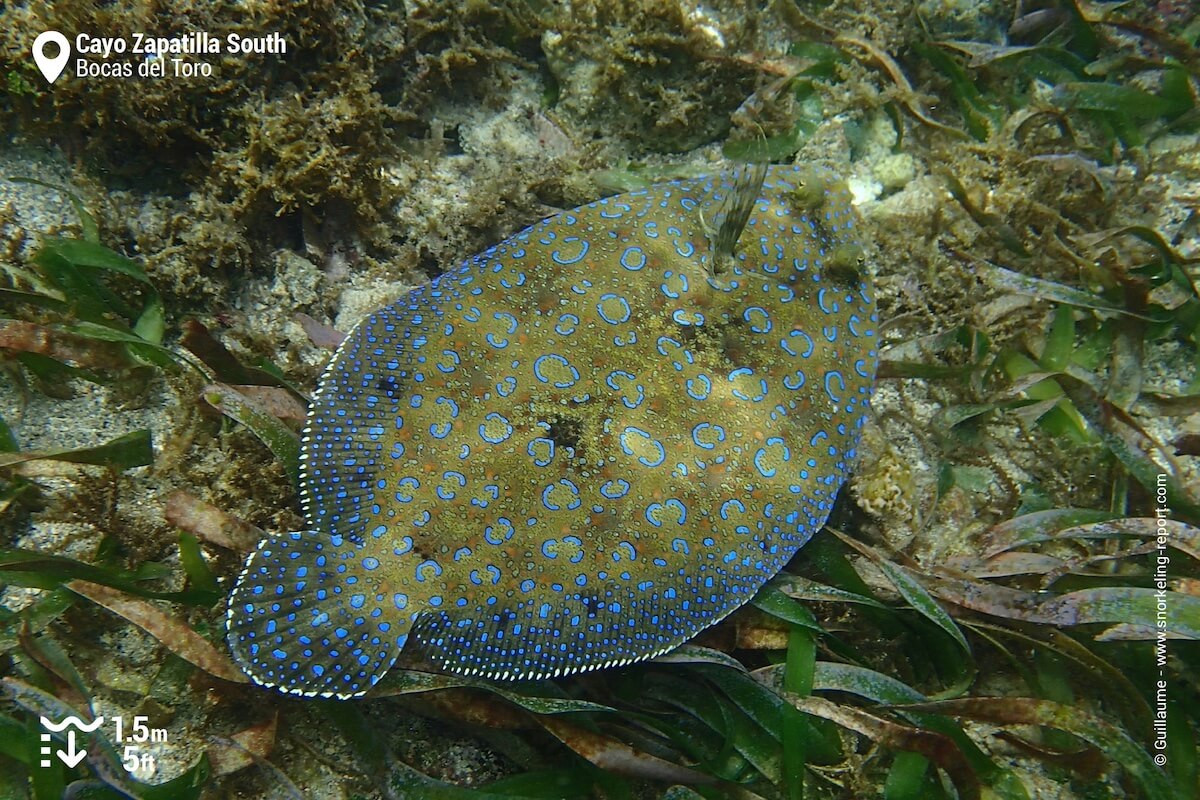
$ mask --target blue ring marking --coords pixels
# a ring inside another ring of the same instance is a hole
[[[773,324],[769,313],[763,308],[759,306],[753,306],[746,309],[743,313],[743,320],[750,324],[750,329],[753,333],[760,334],[767,334],[772,330]]]
[[[619,438],[619,443],[625,455],[632,456],[634,453],[629,443],[629,438],[636,437],[646,440],[657,451],[656,458],[649,459],[645,456],[639,456],[638,461],[645,467],[659,467],[665,460],[666,455],[663,445],[650,434],[642,429],[632,426],[626,426]]]
[[[511,539],[515,532],[515,528],[509,519],[505,517],[499,517],[496,521],[495,525],[489,525],[485,527],[484,538],[487,542],[493,545],[501,545]]]
[[[767,439],[767,447],[782,447],[784,450],[784,461],[788,462],[792,461],[792,449],[787,444],[783,437],[771,437]]]
[[[697,424],[692,430],[692,437],[694,442],[697,446],[707,450],[715,449],[716,444],[724,443],[726,436],[725,429],[720,425],[706,422]],[[717,442],[715,443],[701,441],[701,434],[705,429],[710,429],[717,434]]]
[[[663,511],[667,508],[674,508],[677,512],[675,523],[679,525],[685,525],[687,518],[687,508],[678,498],[671,498],[661,503],[652,503],[647,506],[645,513],[645,519],[656,527],[662,527],[662,522],[656,518]]]
[[[871,376],[867,369],[866,362],[864,359],[859,359],[854,362],[855,372],[861,377],[869,379]]]
[[[846,387],[844,379],[839,370],[828,370],[825,375],[824,385],[826,393],[834,403],[840,403],[840,394],[845,392]],[[831,381],[836,379],[839,387],[837,396],[830,388]]]
[[[563,543],[572,545],[576,548],[576,552],[568,559],[572,563],[577,563],[582,560],[585,554],[583,550],[583,541],[578,537],[573,535],[563,536]]]
[[[674,299],[678,299],[682,293],[686,293],[690,287],[686,273],[677,273],[669,270],[664,273],[664,281],[660,286],[660,291],[669,298]],[[680,286],[678,293],[668,286],[668,282],[673,277],[678,279]]]
[[[558,552],[558,540],[551,538],[544,541],[541,547],[541,553],[545,558],[552,559],[557,558]]]
[[[818,305],[823,312],[829,315],[838,313],[840,307],[837,301],[829,287],[822,287],[818,290],[817,297]]]
[[[408,503],[412,501],[416,491],[420,488],[420,482],[416,477],[406,476],[396,481],[397,490],[394,495],[396,500],[403,503]]]
[[[683,258],[690,258],[696,251],[695,245],[689,240],[684,240],[682,241],[678,240],[674,240],[674,244],[677,255]]]
[[[621,552],[623,552],[626,560],[636,560],[637,554],[637,549],[630,541],[622,541],[617,544],[612,553],[613,560],[617,562],[621,561]]]
[[[728,520],[731,514],[735,511],[740,514],[744,514],[746,510],[744,504],[737,498],[725,501],[720,507],[719,514],[723,520]]]
[[[448,482],[452,480],[457,483],[459,489],[466,487],[466,478],[462,473],[451,470],[446,470],[442,475],[443,481]],[[451,500],[455,498],[457,493],[454,488],[441,485],[436,490],[437,495],[443,500]]]
[[[452,363],[448,367],[442,361],[437,364],[438,369],[445,374],[449,374],[455,371],[456,367],[461,364],[461,359],[456,351],[449,349],[444,349],[441,355],[448,357]]]
[[[568,336],[574,333],[580,322],[580,318],[576,315],[571,313],[564,313],[559,317],[555,327],[555,332],[564,336]]]
[[[614,500],[622,498],[629,492],[631,485],[628,481],[618,478],[619,479],[610,480],[603,484],[600,489],[602,495],[608,499]]]
[[[517,385],[517,380],[513,375],[507,375],[496,384],[497,393],[502,397],[507,397],[516,391]]]
[[[422,583],[426,581],[428,572],[432,572],[434,578],[440,577],[443,571],[441,566],[435,561],[431,559],[426,559],[416,566],[414,574],[417,581]]]
[[[847,328],[855,338],[859,338],[863,336],[863,333],[859,331],[857,327],[861,322],[860,318],[856,315],[852,314],[847,322]]]
[[[658,337],[656,345],[658,352],[664,357],[672,359],[672,363],[677,371],[683,371],[683,364],[674,357],[680,350],[689,366],[695,362],[693,353],[688,349],[684,347],[682,343],[669,336],[663,335]],[[677,352],[673,354],[667,352],[666,347],[668,344],[673,346]]]
[[[518,326],[518,322],[515,316],[507,312],[494,312],[493,319],[503,322],[507,321],[507,327],[506,334],[510,336],[516,332]],[[498,349],[502,349],[508,345],[510,340],[506,338],[501,338],[490,332],[485,337],[489,344]]]
[[[821,440],[830,438],[827,432],[823,430],[818,430],[810,439],[810,446],[816,447]],[[815,466],[815,463],[810,463],[809,466]],[[810,461],[814,461],[811,458]]]
[[[635,400],[630,400],[627,394],[628,384],[636,381],[636,376],[624,370],[615,370],[606,377],[605,382],[608,387],[615,392],[620,392],[622,396],[622,402],[628,409],[637,409],[645,399],[644,387],[640,384],[634,384],[633,388],[638,392]],[[619,385],[618,381],[625,382],[626,386]]]
[[[690,555],[690,547],[688,541],[681,537],[677,537],[672,540],[671,546],[673,552],[679,553],[685,555]],[[671,596],[673,596],[673,590],[667,590],[672,592]]]
[[[683,309],[676,309],[672,314],[672,320],[676,323],[683,326],[703,326],[705,323],[704,315],[700,312],[691,311]]]
[[[563,510],[565,506],[551,501],[551,494],[559,487],[565,488],[571,495],[565,507],[566,510],[574,510],[580,507],[581,501],[578,487],[569,479],[563,478],[555,483],[545,486],[542,492],[541,498],[543,506],[551,511]]]
[[[809,358],[812,354],[815,348],[813,340],[807,333],[802,330],[794,330],[789,333],[787,337],[781,340],[780,345],[791,356],[799,356],[803,358]],[[801,337],[807,342],[807,349],[802,353],[798,353],[792,349],[789,340],[796,337]]]
[[[696,400],[706,400],[710,395],[712,388],[712,381],[706,374],[701,373],[686,380],[686,390],[688,395]]]
[[[563,244],[578,242],[582,243],[579,253],[573,257],[561,257],[559,249],[551,252],[551,256],[554,261],[561,265],[568,265],[577,263],[585,257],[589,249],[590,244],[588,240],[573,236],[568,236],[563,239]]]
[[[555,452],[555,442],[548,438],[539,437],[530,441],[527,447],[527,453],[533,460],[535,465],[539,467],[546,467],[553,461]]]
[[[600,316],[606,323],[613,324],[620,324],[628,321],[631,315],[631,310],[628,301],[624,296],[614,293],[606,293],[600,297],[596,307]],[[616,316],[610,318],[605,309],[605,304],[615,301],[620,305],[620,309]]]
[[[736,387],[732,389],[732,394],[739,399],[755,402],[761,402],[766,396],[768,392],[768,386],[765,378],[759,378],[759,393],[752,397]],[[737,378],[744,376],[754,376],[753,369],[746,367],[739,367],[730,372],[728,379],[732,382]]]
[[[442,439],[448,436],[452,428],[452,422],[443,422],[441,423],[432,423],[429,427],[430,434],[435,438]],[[452,419],[457,418],[458,414],[458,405],[450,398],[439,396],[434,404],[449,404],[451,408],[451,413]]]
[[[827,341],[834,344],[837,340],[839,330],[836,325],[822,326],[822,334]]]
[[[510,276],[505,276],[500,279],[500,285],[507,289],[516,289],[525,285],[527,278],[526,272],[517,272],[515,278],[510,279]]]
[[[488,484],[482,487],[484,491],[489,497],[481,498],[477,496],[471,499],[471,504],[481,508],[487,508],[491,502],[496,501],[499,496],[499,487],[495,484]]]
[[[405,555],[412,550],[414,543],[412,537],[404,534],[399,540],[397,545],[393,547],[393,554],[399,556]]]
[[[693,197],[680,197],[679,204],[685,211],[690,211],[697,207],[697,202]]]
[[[767,451],[766,447],[760,447],[754,456],[754,466],[758,473],[764,477],[774,477],[779,470],[773,467],[769,469],[762,465],[763,459],[767,457]]]
[[[626,269],[632,271],[639,271],[646,265],[647,259],[641,248],[636,245],[631,245],[625,249],[620,258],[621,265]],[[602,211],[601,216],[605,216]]]
[[[533,370],[535,377],[543,383],[550,383],[550,379],[541,372],[551,361],[570,370],[572,377],[568,380],[555,380],[552,385],[557,388],[570,388],[579,380],[580,375],[577,369],[570,363],[566,357],[556,353],[540,355],[534,363]]]
[[[397,592],[393,594],[393,603],[398,610],[404,610],[408,604],[408,597],[406,594]]]
[[[513,427],[505,417],[497,412],[490,412],[485,417],[485,422],[479,425],[479,434],[482,439],[491,444],[498,444],[507,440],[513,433]],[[487,434],[488,421],[497,421],[505,427],[505,432],[495,438],[490,438]]]
[[[788,389],[793,391],[798,390],[804,386],[806,382],[806,375],[803,370],[798,369],[793,373],[783,378],[783,385]]]

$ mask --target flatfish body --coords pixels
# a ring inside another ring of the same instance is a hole
[[[747,202],[749,217],[724,255],[712,235],[736,190],[728,175],[673,181],[557,214],[501,242],[362,321],[344,341],[319,383],[303,438],[302,499],[308,530],[267,538],[250,557],[229,601],[228,642],[240,665],[256,682],[294,694],[347,697],[363,694],[385,674],[404,647],[415,647],[450,671],[501,679],[537,679],[633,662],[668,651],[741,606],[822,526],[850,466],[867,410],[876,366],[876,315],[870,280],[859,259],[858,224],[845,189],[824,171],[773,165]]]

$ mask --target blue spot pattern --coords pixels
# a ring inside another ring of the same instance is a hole
[[[671,182],[601,200],[555,215],[488,249],[363,320],[344,341],[319,382],[303,437],[301,499],[308,530],[269,538],[250,556],[230,598],[227,639],[238,664],[257,682],[296,695],[346,698],[365,694],[409,647],[452,671],[501,679],[537,679],[628,663],[666,652],[743,605],[823,524],[852,463],[875,379],[877,319],[868,272],[831,264],[833,253],[860,245],[848,194],[829,174],[809,167],[772,166],[733,254],[717,269],[705,221],[716,219],[735,186],[726,175]]]

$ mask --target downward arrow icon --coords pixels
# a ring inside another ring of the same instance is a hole
[[[86,755],[86,750],[75,750],[76,744],[75,731],[69,730],[67,733],[67,751],[57,750],[56,753],[61,760],[69,767],[73,768],[79,764]]]

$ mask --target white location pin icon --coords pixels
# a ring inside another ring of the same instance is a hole
[[[70,44],[64,35],[56,31],[50,30],[42,33],[36,38],[33,47],[33,54],[37,66],[48,82],[52,84],[60,76],[69,60],[71,52]],[[52,42],[57,45],[59,51],[57,56],[51,57],[46,56],[45,51],[46,45]]]

